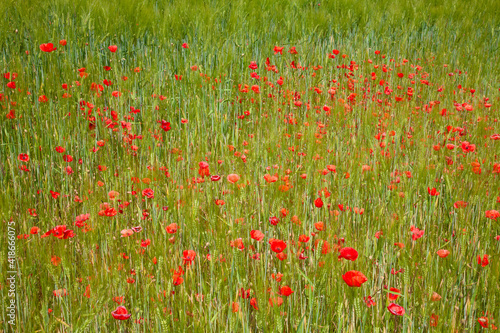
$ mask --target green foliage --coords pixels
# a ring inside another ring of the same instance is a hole
[[[247,332],[323,332],[428,331],[430,314],[439,314],[438,331],[479,330],[478,318],[488,310],[490,321],[499,324],[499,243],[493,236],[500,234],[498,223],[485,217],[485,211],[499,208],[498,174],[492,173],[500,141],[489,140],[490,135],[498,132],[500,3],[494,0],[448,1],[238,1],[158,1],[4,0],[0,4],[4,19],[0,23],[0,71],[18,74],[15,90],[6,86],[10,79],[0,78],[0,213],[3,221],[15,220],[17,235],[29,234],[32,226],[40,227],[40,234],[17,240],[19,331],[68,332],[216,331]],[[389,287],[400,289],[398,303],[406,309],[405,317],[395,317],[387,311]],[[348,270],[362,271],[369,279],[361,288],[348,288],[341,276]],[[355,262],[337,260],[339,237],[361,254]],[[288,258],[281,262],[269,248],[269,238],[286,239]],[[77,234],[73,239],[39,236],[57,225],[66,225]],[[198,162],[207,160],[211,173],[224,176],[220,182],[199,181]],[[110,315],[120,302],[113,298],[122,296],[132,320],[118,322]],[[477,145],[476,152],[447,151],[443,143],[468,141]],[[74,225],[76,216],[90,214],[87,233]],[[299,235],[310,235],[302,260],[297,257]],[[8,300],[5,283],[6,261],[1,261],[1,300]],[[242,287],[257,299],[258,311],[239,295]],[[466,128],[466,137],[445,134],[448,125]],[[258,61],[260,80],[250,78],[249,61]],[[182,285],[173,286],[173,277],[180,265],[185,272]],[[114,217],[102,216],[104,201],[120,212]],[[324,187],[329,191],[320,210],[313,202]],[[188,248],[198,254],[191,267],[183,263]],[[143,231],[121,238],[121,231],[141,224]],[[39,44],[52,42],[58,50],[51,53],[40,52]],[[421,239],[411,240],[411,225],[426,231]],[[477,255],[490,254],[490,264],[484,268],[477,264]],[[280,286],[289,285],[295,293],[285,298],[277,293]],[[260,242],[250,239],[250,230],[261,230],[266,237]],[[473,111],[456,111],[455,103],[471,103]],[[358,66],[351,80],[345,75],[352,60]],[[165,133],[160,127],[159,120],[171,121],[172,129]],[[362,297],[372,295],[377,305],[367,308]],[[224,177],[235,172],[242,177],[235,185]],[[173,222],[180,227],[175,235],[167,233],[165,228]],[[117,111],[116,131],[110,128],[111,110]],[[154,189],[154,199],[143,198],[142,189]],[[326,91],[336,83],[340,82],[335,99]],[[264,181],[264,175],[279,174],[275,184]],[[321,174],[327,165],[336,165],[337,173]],[[450,257],[438,258],[436,250],[449,249]],[[302,107],[294,105],[293,93],[301,94]],[[483,173],[474,173],[470,163],[479,162]],[[427,187],[436,187],[440,196],[428,196]],[[469,204],[460,210],[452,205],[461,199]],[[279,72],[266,70],[267,56]],[[1,330],[9,329],[2,307]],[[440,302],[430,301],[433,291],[443,296]],[[241,237],[244,249],[229,246]],[[120,201],[110,199],[109,191],[118,191]],[[281,221],[274,227],[267,220],[274,215]],[[318,231],[313,223],[324,221],[325,231]],[[284,46],[283,55],[273,53],[274,46]],[[31,161],[24,163],[17,158],[25,152]],[[383,87],[395,90],[389,98],[383,94]],[[341,51],[334,59],[327,58],[334,48]],[[251,85],[260,85],[261,94],[252,93]],[[0,243],[5,243],[8,235],[3,226]],[[356,102],[346,102],[351,92],[356,92]],[[291,69],[292,61],[309,69]],[[151,239],[149,247],[141,247],[141,239]],[[423,107],[438,100],[430,113]],[[74,157],[73,163],[62,160],[67,153]],[[109,45],[118,45],[116,54],[107,50]],[[56,267],[51,261],[54,255],[62,260]],[[323,105],[331,106],[330,115],[321,110]],[[385,131],[385,142],[374,137]],[[341,213],[339,204],[353,208]],[[295,45],[299,55],[287,53]],[[379,143],[387,143],[388,157]],[[48,191],[62,193],[55,200]],[[64,153],[55,152],[57,145],[66,149]],[[271,275],[283,273],[281,282]],[[14,120],[5,116],[15,109]],[[407,87],[416,89],[411,99]],[[65,289],[68,296],[54,296]],[[486,96],[493,107],[485,108]],[[275,87],[263,83],[265,76]],[[393,71],[381,71],[384,64]],[[25,164],[30,172],[19,170]],[[283,76],[283,87],[276,83]],[[405,96],[401,103],[394,96]],[[233,313],[233,302],[240,308]]]

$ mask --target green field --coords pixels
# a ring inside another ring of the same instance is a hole
[[[416,1],[159,1],[5,0],[0,3],[0,107],[0,205],[1,229],[0,296],[0,332],[473,332],[495,330],[500,322],[500,2],[494,0]]]

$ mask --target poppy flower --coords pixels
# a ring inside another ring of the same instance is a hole
[[[481,255],[476,256],[478,257],[477,258],[478,265],[481,265],[481,267],[484,267],[488,265],[489,264],[489,260],[488,257],[489,257],[486,253],[481,260]]]
[[[192,250],[187,250],[183,251],[183,257],[184,263],[188,265],[189,267],[194,260],[196,256],[196,252]]]
[[[154,191],[152,189],[148,188],[147,188],[143,190],[142,193],[143,196],[149,198],[149,199],[153,199],[154,197]]]
[[[442,298],[438,293],[434,292],[433,292],[431,296],[431,301],[435,301],[434,302],[441,300]]]
[[[54,266],[58,266],[60,264],[61,260],[61,258],[57,256],[53,256],[55,255],[51,256],[51,261]]]
[[[436,327],[438,324],[438,317],[435,313],[431,314],[430,321],[429,325],[432,327]]]
[[[7,83],[7,87],[12,88],[10,89],[15,89],[16,87],[16,83],[13,81]]]
[[[275,55],[278,53],[280,53],[282,56],[282,52],[284,48],[285,47],[281,47],[275,46],[273,50]]]
[[[395,299],[396,301],[399,296],[400,295],[389,293],[388,296],[389,300],[394,301]],[[400,290],[393,287],[392,287],[388,290],[394,292],[395,292],[400,294],[401,292]]]
[[[391,314],[401,316],[405,314],[405,309],[402,307],[394,303],[390,303],[388,307],[388,309]]]
[[[175,234],[177,232],[178,226],[176,223],[172,223],[166,227],[166,229],[167,233],[171,234]]]
[[[274,216],[272,217],[270,217],[269,220],[270,224],[273,224],[271,225],[276,226],[279,222],[278,218]]]
[[[280,297],[276,297],[274,298],[270,298],[269,301],[269,305],[272,307],[274,307],[275,303],[277,306],[281,306],[283,303],[283,299]]]
[[[321,198],[317,198],[314,202],[315,206],[318,208],[324,207],[323,206],[323,202]]]
[[[287,245],[286,244],[284,241],[275,239],[271,239],[270,238],[269,243],[271,246],[271,250],[276,253],[280,253],[284,251]]]
[[[264,237],[264,235],[261,231],[257,230],[251,230],[250,234],[251,238],[257,241],[261,241]]]
[[[255,297],[250,300],[250,304],[255,310],[259,310],[257,303],[257,299]]]
[[[486,217],[492,219],[496,221],[496,219],[500,217],[500,212],[499,212],[495,210],[489,210],[491,211],[486,211],[485,214]]]
[[[368,297],[363,297],[363,299],[367,307],[375,306],[376,304],[372,297],[373,296],[366,296]]]
[[[112,45],[108,47],[109,51],[113,53],[115,53],[117,51],[117,47],[116,45]]]
[[[237,302],[232,302],[232,312],[238,312],[239,310],[239,303]]]
[[[257,69],[258,67],[255,61],[251,61],[250,65],[248,67],[253,70]]]
[[[437,196],[441,193],[437,192],[436,188],[429,189],[431,188],[429,187],[428,186],[428,191],[429,195],[433,196]]]
[[[142,227],[140,226],[136,226],[138,227],[132,227],[132,230],[137,233],[141,231],[142,231]]]
[[[236,174],[230,174],[227,176],[227,180],[232,183],[236,183],[240,178],[240,176]]]
[[[112,315],[114,319],[121,320],[126,320],[130,318],[131,314],[128,313],[127,309],[123,306],[118,306],[115,310],[111,312]]]
[[[286,253],[282,252],[278,253],[277,253],[276,257],[281,261],[288,259],[287,258],[287,257]]]
[[[213,175],[210,177],[211,181],[218,181],[222,178],[218,175]]]
[[[350,287],[359,287],[364,283],[368,280],[367,279],[366,276],[362,273],[358,271],[349,271],[345,273],[342,277],[346,284]]]
[[[437,251],[438,256],[442,258],[446,258],[450,253],[449,251],[444,249],[441,249]]]
[[[39,47],[41,51],[50,53],[51,52],[56,50],[58,49],[53,47],[55,46],[51,43],[47,43],[45,44],[41,44]]]
[[[125,229],[121,231],[121,237],[127,237],[133,235],[134,233],[132,229]]]
[[[186,49],[190,47],[189,46],[187,43],[183,43],[182,46],[182,47]]]
[[[63,39],[59,41],[59,43],[62,47],[63,46],[67,45],[67,41]]]
[[[464,208],[467,207],[468,203],[463,201],[456,201],[454,204],[454,208],[456,209],[460,208]]]
[[[324,223],[322,221],[318,221],[320,222],[317,222],[314,224],[315,228],[319,231],[323,231],[324,229]]]
[[[293,293],[292,289],[288,286],[284,286],[280,288],[280,294],[284,296],[288,296],[292,294]]]
[[[421,229],[415,228],[413,225],[412,227],[411,225],[410,230],[412,233],[412,240],[414,240],[414,241],[420,238],[424,235],[424,230],[419,230]]]
[[[170,122],[164,121],[166,120],[161,120],[161,128],[166,132],[167,132],[171,129],[171,125]]]
[[[489,326],[488,318],[484,316],[483,316],[478,319],[478,323],[484,328],[488,328]]]
[[[299,242],[305,243],[309,241],[309,240],[311,238],[306,235],[300,235],[299,238]]]
[[[23,162],[27,162],[29,161],[29,157],[28,154],[24,154],[22,153],[18,155],[18,160]]]
[[[355,261],[358,257],[358,252],[354,249],[349,247],[345,247],[340,250],[340,255],[338,256],[339,260],[341,258],[347,259],[345,260]]]

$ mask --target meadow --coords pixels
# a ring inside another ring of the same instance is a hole
[[[7,0],[0,2],[0,106],[0,208],[2,256],[0,266],[0,332],[462,332],[495,331],[500,324],[500,3],[494,0],[334,1],[157,1]]]

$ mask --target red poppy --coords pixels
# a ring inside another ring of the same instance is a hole
[[[270,217],[269,220],[270,224],[273,224],[271,225],[276,226],[279,222],[278,218],[274,216],[272,217]]]
[[[389,310],[391,314],[401,316],[405,314],[405,309],[402,307],[394,303],[390,303],[388,307],[388,311]]]
[[[411,225],[410,230],[412,233],[412,240],[414,240],[414,241],[420,238],[424,235],[424,230],[421,230]]]
[[[209,166],[207,162],[203,161],[199,163],[199,168],[198,172],[201,177],[208,176],[210,175]]]
[[[59,43],[62,47],[63,46],[67,45],[67,41],[64,39],[63,39],[59,41]]]
[[[222,178],[218,175],[213,175],[210,177],[211,181],[218,181]]]
[[[281,253],[277,253],[276,257],[281,261],[285,260],[287,259],[287,255],[283,252],[279,252]]]
[[[433,292],[431,296],[431,301],[435,301],[434,302],[441,300],[442,298],[438,293],[434,292]]]
[[[489,322],[487,317],[483,316],[478,319],[478,323],[484,328],[488,328],[489,326]]]
[[[490,210],[485,212],[486,217],[492,219],[496,221],[496,219],[500,217],[500,212],[499,212],[495,210]]]
[[[400,295],[389,293],[388,296],[389,300],[394,301],[395,299],[396,301],[399,296]],[[400,294],[401,292],[400,290],[395,288],[391,287],[389,290],[396,293]]]
[[[192,250],[187,250],[183,251],[183,256],[184,264],[188,265],[189,267],[194,260],[196,256],[196,252]]]
[[[430,321],[429,325],[432,327],[436,327],[438,324],[438,317],[435,313],[431,314]]]
[[[112,45],[108,47],[109,51],[113,53],[115,53],[117,51],[117,47],[116,45]]]
[[[282,52],[284,48],[285,47],[281,47],[275,46],[274,49],[274,54],[277,55],[275,54],[280,53],[282,56]]]
[[[48,231],[43,235],[42,234],[41,238],[49,237],[48,236],[52,235],[57,238],[61,239],[65,239],[74,237],[75,235],[73,231],[68,229],[67,229],[66,225],[59,225]]]
[[[437,196],[441,193],[437,192],[436,188],[429,189],[431,188],[429,186],[428,189],[428,193],[432,196]]]
[[[342,276],[343,279],[348,286],[353,287],[359,287],[364,283],[368,280],[367,279],[366,276],[362,273],[358,271],[349,271],[343,275]]]
[[[347,247],[340,249],[340,256],[339,254],[338,258],[343,258],[347,260],[354,261],[358,258],[358,252],[353,248]]]
[[[65,148],[61,147],[62,146],[58,146],[54,149],[59,153],[64,153],[66,151]]]
[[[478,264],[482,266],[483,267],[487,266],[489,263],[489,259],[488,259],[489,257],[486,253],[481,260],[481,258],[480,254],[479,256],[478,254],[477,259]]]
[[[260,241],[264,238],[264,234],[261,231],[257,230],[251,230],[250,234],[252,239],[257,240],[255,241]]]
[[[460,208],[464,208],[467,207],[468,203],[463,201],[456,201],[454,204],[454,208],[456,209]]]
[[[12,88],[10,89],[15,89],[16,87],[16,83],[13,81],[7,83],[7,87]]]
[[[321,198],[317,198],[314,202],[315,206],[318,208],[324,207],[323,206],[323,202]]]
[[[143,190],[142,193],[143,196],[149,198],[149,199],[153,199],[154,197],[154,191],[152,189],[148,188],[147,188]]]
[[[53,256],[55,255],[51,256],[51,261],[54,266],[58,266],[60,264],[61,260],[61,258],[57,256]]]
[[[314,224],[315,228],[319,231],[323,231],[324,229],[324,223],[322,221],[318,221],[320,222],[317,222]]]
[[[441,249],[437,251],[437,255],[442,258],[446,258],[450,253],[449,251],[444,249]]]
[[[311,238],[306,235],[300,235],[299,238],[299,242],[305,243],[309,241],[309,240]]]
[[[248,66],[249,68],[254,70],[258,68],[258,67],[255,61],[251,61],[250,65]]]
[[[182,46],[182,47],[187,49],[188,47],[189,49],[189,45],[187,43],[183,43]]]
[[[112,312],[111,313],[114,319],[121,320],[126,320],[130,318],[131,314],[128,313],[127,309],[123,306],[119,306]]]
[[[29,157],[28,154],[19,154],[18,156],[18,160],[20,161],[27,162],[29,161]]]
[[[376,305],[376,304],[372,297],[370,296],[366,296],[368,297],[364,297],[363,299],[365,302],[368,308],[369,307]]]
[[[269,243],[271,246],[271,250],[276,253],[280,253],[284,251],[287,245],[286,244],[284,241],[276,239],[271,239],[270,238]]]
[[[177,232],[178,226],[176,223],[172,223],[166,227],[166,229],[167,233],[171,234],[175,234]]]
[[[250,305],[256,310],[259,310],[257,303],[257,299],[256,298],[252,298],[250,301]]]
[[[236,183],[240,178],[240,176],[236,174],[230,174],[227,176],[227,180],[232,183]]]
[[[269,301],[269,305],[272,307],[274,307],[275,303],[277,306],[281,306],[283,303],[283,299],[280,297],[276,297],[274,298],[270,298]]]
[[[284,286],[280,288],[280,294],[284,296],[288,296],[292,294],[293,293],[292,289],[288,286]]]
[[[39,47],[41,51],[45,52],[49,52],[49,53],[58,49],[53,47],[55,46],[51,43],[47,43],[45,44],[41,44]]]

